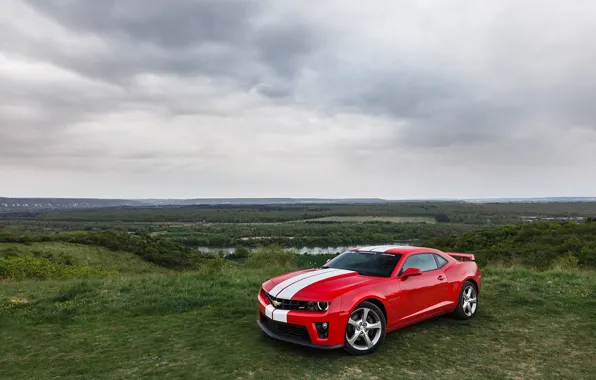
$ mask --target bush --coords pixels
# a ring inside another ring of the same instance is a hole
[[[235,252],[236,257],[241,258],[248,258],[250,251],[246,248],[242,246],[237,246]]]
[[[574,253],[568,250],[567,254],[557,257],[554,261],[553,265],[553,269],[563,270],[574,269],[578,268],[579,259],[572,254]]]
[[[276,245],[258,249],[257,251],[249,256],[245,262],[247,266],[255,268],[274,267],[290,267],[295,265],[296,257],[296,253],[292,251],[287,251]]]

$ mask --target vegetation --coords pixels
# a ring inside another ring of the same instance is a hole
[[[205,257],[199,251],[190,249],[179,243],[166,239],[140,234],[131,234],[114,231],[88,232],[80,232],[65,234],[30,234],[18,235],[14,233],[0,230],[0,242],[24,244],[30,244],[34,242],[48,242],[55,241],[102,247],[115,251],[120,250],[130,252],[139,256],[144,260],[170,269],[188,269],[197,268]]]
[[[588,379],[593,377],[592,359],[596,351],[596,271],[596,220],[587,217],[585,223],[567,222],[519,223],[521,217],[539,209],[536,215],[561,215],[555,206],[507,205],[409,204],[342,206],[187,207],[176,209],[121,209],[12,215],[0,223],[0,306],[0,379],[82,378],[97,379],[171,378],[290,379],[350,379],[461,378],[478,379]],[[482,305],[476,319],[465,323],[445,316],[391,333],[377,354],[364,358],[349,357],[341,351],[323,352],[274,341],[264,336],[256,326],[256,295],[262,282],[274,275],[296,269],[322,266],[330,255],[296,255],[289,247],[332,246],[388,243],[407,240],[451,251],[474,253],[483,269]],[[223,257],[199,253],[198,246],[237,246],[236,254]],[[588,216],[593,210],[568,205],[566,216]],[[391,218],[433,218],[428,222],[391,223]],[[255,253],[246,249],[261,246]],[[508,221],[516,224],[499,226]]]
[[[16,280],[29,279],[54,279],[103,277],[120,273],[124,274],[143,273],[155,273],[161,271],[160,267],[146,262],[136,255],[119,250],[113,251],[102,247],[58,242],[41,242],[24,244],[12,243],[0,243],[0,279],[5,278]]]
[[[135,224],[121,223],[112,225],[74,222],[70,223],[60,222],[59,224],[15,221],[5,224],[5,230],[13,235],[22,235],[29,236],[46,235],[48,239],[65,238],[65,235],[73,236],[73,231],[84,235],[88,232],[114,231],[123,233],[158,238],[162,241],[177,242],[192,248],[203,247],[233,247],[238,245],[255,248],[260,246],[275,245],[286,247],[328,247],[364,244],[393,243],[400,241],[419,241],[430,238],[469,231],[477,228],[472,225],[447,223],[441,224],[411,223],[398,224],[389,222],[337,223],[328,222],[252,224],[231,224],[173,223]]]
[[[450,224],[445,225],[408,223],[404,224],[397,224],[389,222],[373,222],[369,223],[298,223],[276,224],[221,224],[186,226],[169,226],[164,230],[153,234],[172,239],[190,247],[232,247],[238,245],[253,247],[273,245],[279,245],[285,247],[330,247],[366,244],[380,244],[395,243],[399,241],[417,241],[473,230],[474,226]]]
[[[502,224],[519,222],[521,217],[592,217],[596,215],[596,202],[558,203],[494,203],[480,204],[460,202],[393,202],[377,204],[327,204],[305,205],[301,204],[283,205],[206,205],[175,207],[171,206],[144,208],[123,207],[90,209],[84,210],[73,209],[4,213],[0,213],[0,219],[11,220],[61,221],[74,222],[115,222],[136,223],[141,222],[150,223],[195,222],[214,223],[272,223],[328,217],[423,217],[439,219],[445,221],[445,216],[452,223],[481,224]]]
[[[379,222],[402,223],[436,223],[436,218],[421,216],[329,216],[325,217],[304,220],[304,222],[315,222],[324,223],[329,222],[334,223],[357,222],[363,223],[364,222]]]
[[[442,237],[431,240],[425,244],[447,251],[474,253],[478,262],[482,265],[493,263],[500,263],[519,264],[536,268],[548,268],[553,266],[567,268],[580,266],[596,268],[596,222],[588,222],[581,224],[573,222],[562,223],[550,222],[505,226],[498,229],[489,229],[465,233],[448,237]]]
[[[365,378],[394,379],[425,378],[461,379],[463,369],[466,379],[589,379],[593,377],[593,358],[596,353],[596,276],[594,272],[558,271],[537,272],[524,269],[484,268],[481,306],[477,318],[469,322],[457,321],[447,316],[409,327],[389,335],[378,353],[364,358],[351,357],[340,351],[327,352],[299,347],[270,339],[262,334],[256,325],[256,295],[262,282],[275,274],[297,268],[297,264],[283,262],[263,267],[239,264],[194,272],[132,276],[80,281],[7,282],[0,287],[0,340],[3,344],[0,359],[0,379],[16,379],[80,378],[85,379],[177,379],[181,378],[222,379],[358,379]],[[314,257],[303,257],[305,266]]]

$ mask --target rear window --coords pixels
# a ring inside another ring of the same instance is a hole
[[[442,268],[444,266],[449,262],[441,256],[435,254],[435,258],[437,263],[438,268]]]

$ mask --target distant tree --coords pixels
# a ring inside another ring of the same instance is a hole
[[[450,222],[450,218],[445,214],[437,214],[435,217],[436,222],[441,223],[446,223]]]

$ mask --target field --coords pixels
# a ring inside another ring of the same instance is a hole
[[[325,352],[293,346],[264,337],[256,325],[256,294],[262,281],[275,274],[292,268],[275,267],[258,269],[234,265],[222,269],[183,273],[123,276],[83,281],[7,282],[0,287],[0,337],[3,353],[0,357],[0,379],[39,379],[62,378],[97,379],[177,379],[181,378],[214,379],[362,379],[462,379],[593,379],[596,350],[596,274],[591,271],[553,271],[537,272],[519,268],[485,268],[481,304],[477,318],[469,322],[461,322],[445,316],[389,334],[379,352],[372,356],[358,358],[349,356],[342,351]],[[301,266],[307,266],[314,258],[304,257]]]

